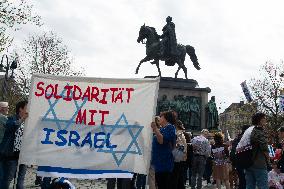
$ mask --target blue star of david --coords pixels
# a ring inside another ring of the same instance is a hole
[[[76,108],[76,110],[72,116],[69,120],[65,120],[59,119],[58,118],[54,109],[56,105],[59,101],[61,99],[56,99],[52,104],[51,99],[52,98],[48,99],[48,101],[50,107],[47,111],[45,115],[43,116],[42,121],[48,121],[55,122],[59,130],[66,129],[73,123],[75,123],[74,119],[75,119],[78,113],[83,107],[86,103],[88,99],[85,97],[81,105],[80,106],[76,100],[73,100],[75,104]],[[64,88],[61,93],[60,96],[62,96],[62,98],[66,98],[67,96],[64,95],[66,90],[68,89]],[[48,118],[48,116],[50,112],[53,116],[53,118]],[[62,128],[61,123],[65,124],[65,127]],[[70,89],[71,93],[69,94],[72,94],[72,89],[71,91]],[[69,86],[69,84],[65,85],[68,86]]]
[[[142,155],[141,149],[138,144],[137,140],[144,127],[136,124],[130,126],[124,114],[124,112],[114,125],[100,125],[101,130],[106,133],[107,128],[111,130],[108,133],[112,134],[116,129],[127,129],[131,137],[131,141],[127,148],[125,150],[115,151],[114,148],[106,149],[98,149],[97,152],[110,153],[111,153],[117,165],[120,166],[120,165],[127,155],[128,154],[137,154]],[[83,107],[86,103],[88,99],[86,98],[85,97],[80,106],[76,100],[73,100],[75,104],[76,108],[76,110],[70,119],[68,120],[59,119],[56,114],[55,109],[54,109],[60,99],[55,99],[54,103],[53,101],[52,103],[51,99],[48,99],[49,108],[45,114],[42,119],[42,121],[47,121],[54,122],[59,130],[66,129],[73,124],[80,125],[82,124],[77,124],[74,120],[76,117],[78,113]],[[61,93],[62,98],[66,98],[65,94],[66,88],[64,88]],[[53,117],[54,118],[48,118],[47,116],[51,113]],[[131,150],[132,146],[136,147],[136,150]],[[105,146],[106,140],[104,140],[102,146]],[[120,158],[116,155],[118,154],[123,154]],[[62,123],[65,124],[65,125],[64,129],[61,125]],[[137,133],[133,132],[133,130],[137,130]],[[72,89],[71,92],[72,94]],[[125,122],[123,123],[120,122]]]
[[[120,165],[125,158],[127,154],[137,154],[142,155],[142,153],[137,141],[139,135],[144,127],[145,126],[135,125],[129,125],[124,113],[123,113],[116,123],[115,125],[105,125],[101,126],[103,132],[106,132],[106,129],[110,128],[110,130],[108,133],[112,134],[116,129],[127,129],[132,139],[126,150],[120,151],[114,151],[114,148],[106,149],[99,149],[97,152],[111,153],[116,162],[116,163],[119,167]],[[131,149],[133,145],[136,147],[136,150],[131,150]],[[135,135],[134,132],[132,130],[133,129],[134,129],[138,130]],[[122,155],[119,159],[117,155],[118,154],[122,154]],[[123,120],[124,124],[120,124]],[[103,144],[105,144],[106,141],[105,140]]]

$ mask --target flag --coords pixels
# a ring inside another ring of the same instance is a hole
[[[273,158],[274,156],[275,158],[275,153],[273,147],[270,145],[268,145],[269,153],[269,157]]]
[[[280,95],[279,98],[279,105],[280,111],[284,112],[284,95]]]
[[[249,102],[253,101],[252,97],[246,83],[246,81],[245,81],[241,83],[241,86],[244,94],[248,102]]]

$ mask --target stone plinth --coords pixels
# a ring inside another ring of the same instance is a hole
[[[158,95],[158,102],[157,113],[162,110],[163,111],[166,109],[172,109],[179,112],[179,117],[184,123],[187,130],[200,130],[206,128],[206,118],[205,107],[208,102],[208,95],[211,91],[211,89],[207,87],[208,88],[199,88],[197,80],[187,79],[182,79],[178,78],[176,79],[167,77],[163,77],[160,79],[160,83]],[[198,108],[200,115],[196,117],[192,110],[194,106],[193,103],[198,104]],[[195,121],[189,120],[194,117]],[[145,78],[152,78],[154,77],[148,76]],[[166,94],[166,100],[164,99]]]

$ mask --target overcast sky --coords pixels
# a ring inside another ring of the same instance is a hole
[[[85,67],[87,77],[143,77],[147,75],[157,75],[156,67],[148,62],[143,64],[138,75],[134,74],[138,62],[145,57],[145,46],[136,42],[140,26],[144,24],[155,27],[158,33],[162,33],[161,29],[165,25],[167,16],[171,15],[176,26],[176,32],[178,43],[194,46],[202,69],[199,71],[194,68],[188,55],[186,59],[185,64],[189,72],[189,77],[198,81],[200,87],[210,87],[212,91],[208,96],[215,95],[218,106],[222,106],[222,110],[233,102],[238,102],[243,98],[240,83],[258,75],[258,68],[268,60],[278,62],[284,58],[284,21],[283,0],[264,1],[260,0],[240,0],[236,1],[222,0],[143,0],[29,0],[34,6],[35,11],[43,18],[44,25],[40,28],[29,26],[24,26],[21,31],[17,33],[15,41],[20,41],[27,38],[30,33],[52,30],[58,34],[72,52],[76,65]],[[177,67],[167,67],[161,62],[162,76],[173,77]],[[178,77],[184,77],[182,70]]]

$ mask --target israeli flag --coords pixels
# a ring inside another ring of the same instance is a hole
[[[279,105],[280,111],[284,112],[284,95],[280,95],[279,98]]]
[[[252,97],[246,83],[246,81],[245,81],[241,83],[241,86],[244,94],[248,102],[249,102],[253,101]]]
[[[275,153],[273,147],[270,145],[268,145],[269,153],[269,157],[274,158],[275,157]]]

